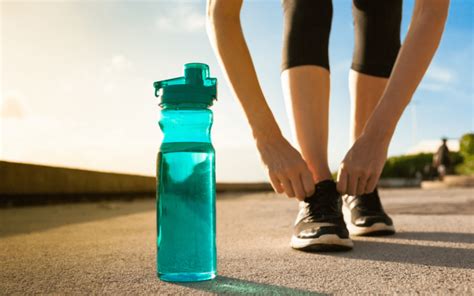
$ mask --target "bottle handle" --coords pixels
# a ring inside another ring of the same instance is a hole
[[[166,79],[168,80],[157,81],[153,83],[153,85],[155,89],[155,97],[159,97],[159,92],[162,88],[167,86],[169,85],[173,85],[184,84],[185,82],[185,78],[183,77],[175,77],[177,78]]]

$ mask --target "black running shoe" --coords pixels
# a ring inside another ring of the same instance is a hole
[[[395,229],[392,220],[385,212],[381,203],[377,188],[371,193],[353,196],[347,195],[343,197],[344,206],[343,207],[344,218],[351,235],[367,236],[390,235],[395,234]]]
[[[337,192],[335,182],[331,180],[324,180],[315,185],[315,191],[313,195],[300,202],[299,208],[299,212],[294,225],[294,232],[290,244],[292,248],[307,251],[340,251],[352,249],[353,243],[349,237],[349,233],[344,222],[342,211],[342,202],[340,194]]]

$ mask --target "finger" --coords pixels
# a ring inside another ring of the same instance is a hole
[[[378,181],[378,178],[371,176],[367,181],[365,188],[365,193],[370,193],[374,191]]]
[[[296,175],[291,178],[291,182],[293,189],[293,190],[295,193],[296,198],[299,200],[303,200],[306,196],[305,191],[303,186],[302,181],[299,174]]]
[[[346,193],[350,195],[355,195],[356,193],[358,178],[358,177],[353,175],[349,175],[348,178],[347,192]]]
[[[347,192],[347,175],[344,169],[339,169],[337,177],[337,189],[339,193],[344,194]]]
[[[295,194],[293,190],[292,185],[289,179],[285,177],[279,177],[280,180],[283,186],[285,192],[288,197],[295,197]]]
[[[301,178],[306,196],[310,196],[314,193],[315,189],[315,185],[313,179],[313,177],[310,171],[306,171],[308,172],[304,172],[301,174]]]
[[[270,180],[271,180],[271,184],[276,193],[280,193],[280,194],[284,192],[284,189],[282,185],[276,175],[272,174],[269,174]]]
[[[357,195],[361,195],[365,193],[365,190],[367,182],[367,178],[363,176],[360,176],[358,179],[357,187],[356,189],[356,193]]]

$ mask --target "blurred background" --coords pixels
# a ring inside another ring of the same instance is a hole
[[[0,159],[5,161],[149,176],[155,175],[156,155],[162,137],[157,122],[159,110],[152,85],[154,81],[182,75],[182,65],[188,62],[202,62],[210,65],[211,75],[219,79],[218,100],[214,106],[213,142],[217,152],[217,182],[263,182],[267,181],[244,116],[235,98],[231,94],[210,46],[205,30],[205,1],[2,1],[0,5],[1,35],[0,86],[1,92],[0,131]],[[474,130],[473,65],[474,56],[473,29],[473,1],[452,0],[446,30],[437,53],[424,79],[400,121],[389,151],[390,156],[413,155],[436,152],[441,142],[439,138],[447,137],[450,152],[459,151],[459,140],[461,136]],[[280,70],[283,22],[280,1],[253,1],[245,0],[241,13],[242,25],[264,93],[285,135],[291,139],[280,83]],[[349,98],[347,78],[352,56],[353,38],[351,0],[334,0],[334,13],[330,43],[330,61],[332,70],[329,153],[331,170],[335,170],[349,147]],[[402,39],[408,28],[414,1],[405,0],[403,8]],[[417,173],[410,163],[403,174],[413,176]],[[415,165],[422,166],[433,160],[424,154],[424,163]],[[456,165],[462,164],[464,158],[455,156]],[[397,177],[395,173],[386,172],[386,177]]]
[[[452,0],[445,33],[432,64],[401,119],[390,147],[388,160],[379,185],[385,209],[394,218],[398,234],[390,238],[358,238],[356,250],[344,255],[295,253],[287,246],[297,208],[296,201],[273,193],[253,142],[249,127],[237,100],[233,98],[210,46],[205,27],[206,1],[76,0],[0,0],[0,295],[37,294],[73,295],[82,294],[181,295],[210,292],[241,295],[406,294],[464,295],[472,291],[474,189],[474,14],[474,0]],[[194,285],[168,285],[157,283],[155,274],[157,229],[155,194],[156,157],[162,137],[157,123],[159,114],[158,99],[154,97],[153,81],[182,76],[183,64],[190,62],[208,63],[212,76],[219,79],[218,100],[212,108],[215,117],[212,136],[217,158],[217,231],[219,276],[215,281]],[[280,70],[283,22],[281,0],[244,0],[241,16],[243,29],[265,95],[285,136],[292,141],[280,84]],[[333,0],[334,12],[330,41],[331,93],[329,156],[331,170],[335,172],[349,147],[349,109],[348,74],[353,50],[352,0]],[[403,0],[402,38],[406,35],[415,0]],[[440,146],[445,136],[447,145]]]

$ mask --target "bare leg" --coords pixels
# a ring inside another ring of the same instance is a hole
[[[328,165],[327,156],[328,130],[329,96],[330,76],[328,70],[322,67],[310,65],[294,67],[283,71],[281,76],[283,91],[292,130],[294,136],[299,150],[312,173],[313,177],[315,183],[332,178]]]
[[[379,101],[383,93],[388,80],[387,78],[367,75],[350,69],[349,78],[349,90],[351,98],[351,146],[361,134],[365,126],[365,125]]]

